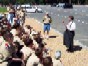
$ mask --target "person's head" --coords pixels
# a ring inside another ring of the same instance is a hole
[[[36,50],[35,48],[35,55],[39,57],[42,55],[42,50],[39,46]]]
[[[52,58],[50,56],[46,56],[48,57],[44,58],[43,63],[44,66],[52,66]]]
[[[32,49],[33,45],[33,40],[31,38],[27,37],[23,39],[24,44],[28,47],[31,47]]]
[[[16,51],[20,51],[22,49],[23,45],[19,45],[21,44],[18,42],[14,42],[16,50]]]
[[[7,18],[5,13],[2,19],[2,21],[7,21]]]
[[[4,14],[4,18],[6,18],[6,14]]]
[[[38,45],[40,46],[39,47],[43,49],[44,48],[44,44],[42,43]]]
[[[74,16],[69,16],[69,21],[70,21],[74,20]]]
[[[22,32],[20,31],[22,31],[22,27],[18,24],[14,24],[12,28],[15,29],[16,29],[17,35],[17,36],[21,36]]]
[[[14,42],[13,41],[13,35],[8,31],[4,31],[3,37],[4,39],[5,40],[10,43]]]
[[[28,29],[31,29],[31,26],[29,25],[24,26]]]
[[[46,12],[46,16],[50,15],[48,14],[50,13]]]
[[[20,25],[19,24],[15,24],[10,28],[13,29],[17,29],[15,30],[19,29]]]

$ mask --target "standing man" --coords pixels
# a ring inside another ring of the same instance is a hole
[[[48,14],[50,13],[46,13],[46,14],[43,19],[44,26],[44,36],[45,38],[49,38],[50,25],[50,24],[52,21],[52,19],[50,15]],[[45,34],[46,30],[47,32],[47,34]]]
[[[12,5],[9,7],[8,19],[8,20],[12,27],[13,23],[13,19],[15,16],[15,10]]]
[[[20,11],[20,15],[21,21],[20,25],[23,26],[25,22],[25,13],[21,7]]]
[[[20,25],[23,26],[25,22],[25,13],[22,8],[19,8],[16,13],[18,16],[19,14],[20,20]]]
[[[66,31],[64,33],[64,46],[65,44],[68,48],[67,51],[73,52],[73,44],[75,33],[76,25],[74,21],[73,22],[74,18],[73,16],[69,16],[69,22],[66,26],[65,24],[66,28]],[[65,25],[64,21],[63,22]]]

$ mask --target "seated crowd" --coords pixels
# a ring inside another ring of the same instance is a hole
[[[4,64],[2,63],[7,62],[5,66],[62,66],[60,65],[61,63],[59,60],[59,58],[51,58],[50,54],[48,50],[45,46],[46,45],[42,38],[40,30],[39,32],[35,30],[29,25],[24,26],[20,24],[20,21],[19,23],[15,22],[13,24],[12,26],[8,21],[6,17],[6,16],[5,14],[3,18],[0,22],[0,64]],[[18,18],[18,15],[15,16],[14,20],[14,21],[17,20],[19,19],[15,19],[16,18]]]

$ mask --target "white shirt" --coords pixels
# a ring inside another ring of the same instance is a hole
[[[26,60],[33,52],[34,54],[34,51],[28,47],[24,46],[21,50],[21,51],[24,55],[24,60]]]
[[[33,66],[36,62],[36,64],[40,64],[39,60],[40,62],[40,59],[34,54],[33,54],[28,58],[26,66]]]
[[[75,31],[76,27],[76,23],[75,25],[74,21],[70,21],[67,25],[67,29],[71,31]]]

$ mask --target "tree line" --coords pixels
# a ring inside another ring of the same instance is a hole
[[[2,4],[6,5],[10,3],[15,4],[29,4],[27,3],[34,4],[47,4],[60,3],[67,3],[78,4],[83,5],[88,4],[88,0],[0,0],[0,4]]]

